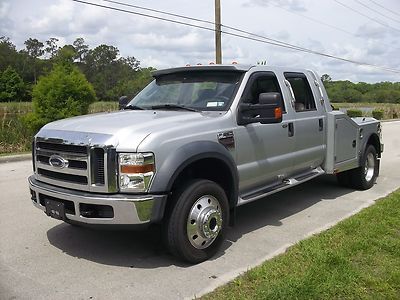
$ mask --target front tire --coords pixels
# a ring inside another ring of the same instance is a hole
[[[208,180],[198,179],[189,182],[173,193],[172,200],[174,204],[170,211],[166,224],[165,239],[170,252],[174,255],[190,263],[199,263],[208,259],[215,255],[224,240],[224,236],[228,222],[228,213],[229,209],[227,197],[223,189],[216,183]]]

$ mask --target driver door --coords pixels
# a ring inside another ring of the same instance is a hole
[[[253,123],[237,127],[235,134],[235,138],[237,142],[236,157],[240,180],[239,191],[241,196],[251,193],[270,185],[281,183],[283,179],[287,177],[292,173],[293,165],[292,153],[295,146],[295,140],[290,131],[289,127],[293,125],[293,121],[285,109],[285,104],[283,108],[282,123],[265,124],[257,123]],[[241,103],[250,103],[257,104],[260,93],[275,92],[282,94],[281,88],[274,72],[257,72],[251,76],[245,89],[241,99]]]

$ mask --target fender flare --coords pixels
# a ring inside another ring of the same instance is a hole
[[[373,133],[371,134],[370,134],[363,144],[361,148],[361,151],[359,159],[359,164],[361,164],[361,161],[364,154],[366,150],[368,144],[369,146],[371,143],[368,143],[371,138],[375,139],[377,142],[377,147],[376,151],[379,159],[381,156],[381,148],[380,139],[378,135],[379,134]],[[375,146],[375,145],[373,142],[372,145]]]
[[[170,153],[170,155],[162,162],[160,166],[156,166],[156,175],[153,180],[149,193],[161,193],[170,192],[175,181],[179,175],[187,166],[196,161],[207,158],[211,158],[218,159],[226,165],[230,171],[233,182],[232,181],[233,190],[228,193],[228,197],[231,208],[232,207],[236,206],[238,199],[238,194],[239,178],[236,164],[230,152],[223,146],[217,142],[207,141],[195,141],[181,147]]]

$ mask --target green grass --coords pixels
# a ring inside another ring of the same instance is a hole
[[[380,200],[374,205],[347,219],[330,229],[322,233],[300,242],[290,248],[283,254],[278,256],[251,270],[228,284],[205,296],[201,299],[400,299],[400,189],[387,197]]]
[[[11,102],[9,103],[0,103],[0,154],[24,153],[30,151],[30,147],[32,139],[32,135],[25,127],[19,118],[32,111],[32,102]],[[106,111],[118,110],[118,103],[114,102],[95,102],[89,106],[89,113],[94,113]]]
[[[20,121],[20,117],[24,116],[27,113],[32,111],[32,102],[11,102],[9,103],[0,103],[0,153],[12,153],[29,151],[30,143],[32,138]],[[333,105],[337,108],[346,108],[356,109],[360,107],[370,107],[374,109],[379,109],[384,112],[383,119],[390,119],[400,117],[400,104],[374,103],[337,103]],[[99,101],[90,105],[89,109],[89,113],[93,113],[109,111],[114,111],[118,109],[118,102],[103,102]]]

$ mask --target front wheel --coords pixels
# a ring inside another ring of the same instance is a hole
[[[227,226],[229,206],[225,192],[219,185],[212,181],[199,179],[191,181],[178,190],[173,193],[174,206],[172,208],[166,221],[165,239],[170,252],[176,256],[185,260],[191,263],[199,263],[212,257],[219,249],[224,239],[224,234]]]

